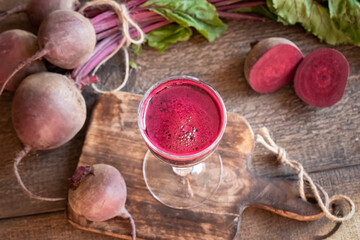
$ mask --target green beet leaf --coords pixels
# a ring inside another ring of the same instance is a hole
[[[192,34],[192,30],[188,27],[184,27],[176,24],[171,24],[152,31],[147,34],[146,35],[146,39],[148,43],[148,45],[155,48],[159,51],[161,52],[167,49],[168,46],[179,41],[188,41]]]
[[[133,61],[129,61],[129,66],[132,68],[136,69],[137,68],[137,64]]]
[[[133,51],[136,55],[140,55],[142,51],[142,46],[140,45],[135,44],[131,44],[131,47]],[[146,38],[144,42],[145,44],[146,40]]]
[[[231,10],[230,12],[245,13],[253,13],[261,15],[266,17],[270,19],[276,20],[277,19],[276,15],[272,12],[264,5],[258,5],[260,6],[244,7],[243,7]]]
[[[314,0],[267,0],[267,4],[270,10],[278,16],[278,21],[279,21],[285,24],[293,24],[300,23],[306,30],[310,32],[316,36],[321,40],[333,45],[340,44],[351,44],[360,45],[349,37],[349,32],[345,31],[331,18],[329,10],[327,7]],[[333,0],[336,1],[342,1],[340,0]]]
[[[162,52],[167,49],[167,47],[171,44],[181,41],[188,41],[192,34],[192,31],[190,27],[184,27],[177,24],[170,24],[151,31],[145,35],[145,42],[147,42],[149,46],[156,48],[159,52]],[[132,48],[133,52],[137,55],[141,54],[142,49],[141,45],[138,45],[132,44]]]
[[[212,41],[221,35],[228,27],[222,22],[218,16],[215,6],[214,6],[205,0],[183,0],[179,1],[171,0],[149,0],[142,6],[148,6],[150,10],[155,12],[161,15],[171,22],[175,22],[183,27],[193,27],[207,39],[207,40]]]
[[[356,45],[360,45],[360,3],[356,0],[329,0],[328,3],[330,15],[331,19],[334,21],[336,26],[350,38]]]

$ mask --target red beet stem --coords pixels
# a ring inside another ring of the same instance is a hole
[[[347,83],[349,72],[349,65],[344,55],[335,49],[327,48],[322,48],[313,51],[307,55],[298,67],[295,74],[294,83],[296,94],[305,102],[316,107],[329,107],[337,103],[343,96]]]
[[[0,22],[2,21],[9,16],[16,13],[25,12],[26,10],[27,4],[20,4],[22,5],[18,5],[18,6],[6,11],[1,13],[0,16]]]
[[[75,83],[78,88],[78,89],[82,90],[86,88],[86,87],[91,85],[94,84],[98,83],[99,81],[98,77],[95,75],[91,75],[93,76],[86,76],[80,79],[77,79],[76,83]]]
[[[98,15],[102,13],[111,9],[109,6],[105,6],[105,5],[103,6],[89,7],[85,9],[84,8],[83,14],[85,17],[90,18],[96,17]]]
[[[120,33],[121,31],[121,30],[118,26],[114,26],[116,27],[110,28],[102,32],[97,34],[96,37],[97,41],[99,41],[111,36],[112,35],[117,34],[115,33]]]
[[[114,31],[114,33],[110,36],[108,36],[97,44],[94,51],[89,58],[86,63],[79,67],[73,70],[71,77],[77,81],[78,78],[83,78],[89,74],[92,70],[96,68],[98,64],[102,62],[102,60],[106,58],[113,51],[114,51],[123,38],[122,34],[118,31]],[[147,26],[141,28],[145,34],[146,33],[166,25],[170,24],[170,22],[164,19],[163,21],[156,22]],[[133,30],[135,31],[131,31],[131,37],[135,39],[138,35],[137,31]]]
[[[138,25],[142,27],[151,24],[161,21],[166,20],[163,16],[158,15],[154,15],[156,16],[149,17],[145,19],[146,18],[142,19],[139,19],[137,22]]]
[[[99,33],[106,30],[114,27],[119,26],[120,23],[118,17],[114,16],[110,16],[104,21],[99,22],[93,25],[96,33]]]
[[[40,59],[48,53],[48,49],[44,48],[40,50],[35,54],[33,56],[18,64],[17,66],[7,79],[5,80],[3,85],[0,90],[0,95],[1,95],[7,84],[16,73],[22,69],[22,68],[36,60]]]
[[[74,70],[73,74],[72,75],[73,78],[83,78],[83,77],[88,75],[92,70],[96,68],[99,63],[115,50],[119,43],[121,42],[122,38],[122,34],[119,32],[105,39],[98,44],[92,54],[86,62],[80,67]]]
[[[142,20],[140,19],[144,20],[148,18],[149,17],[155,16],[158,15],[160,15],[155,12],[149,11],[137,12],[134,11],[130,12],[130,14],[131,18],[135,21]]]
[[[148,0],[131,0],[133,1],[128,1],[126,4],[127,9],[129,9],[134,8],[141,5],[147,1]]]
[[[91,19],[90,21],[93,25],[101,21],[102,21],[107,18],[111,16],[114,16],[115,14],[115,12],[110,10],[103,12],[96,16]]]
[[[118,32],[106,38],[101,41],[96,45],[94,50],[85,63],[79,67],[75,68],[72,72],[71,76],[74,78],[78,76],[87,76],[81,74],[84,68],[85,69],[87,67],[94,58],[97,55],[110,44],[117,35],[121,35],[121,32]],[[90,69],[89,73],[91,71]]]
[[[74,189],[76,189],[79,185],[91,172],[92,171],[91,166],[81,166],[79,167],[78,167],[73,175],[69,180],[69,188]]]
[[[42,197],[34,194],[29,190],[27,188],[24,184],[22,180],[18,171],[18,166],[22,159],[31,151],[31,147],[29,146],[25,146],[17,155],[14,160],[14,167],[13,165],[15,175],[18,182],[22,189],[25,193],[27,195],[31,198],[46,201],[56,201],[65,200],[65,198],[52,198]]]

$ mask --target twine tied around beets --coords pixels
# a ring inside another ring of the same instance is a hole
[[[139,45],[143,43],[145,39],[145,34],[137,23],[133,20],[131,18],[125,4],[120,4],[113,0],[95,0],[88,2],[77,11],[81,12],[85,9],[91,6],[96,5],[106,5],[111,6],[117,16],[118,16],[119,20],[122,24],[122,29],[123,37],[121,41],[115,50],[111,54],[101,61],[98,65],[93,71],[91,75],[95,75],[97,71],[100,67],[102,65],[117,53],[122,48],[124,52],[125,66],[125,75],[123,80],[121,84],[116,88],[110,91],[102,90],[100,89],[94,84],[91,85],[96,92],[102,93],[115,92],[121,90],[126,84],[128,80],[129,76],[129,56],[127,48],[131,43]],[[139,35],[136,39],[132,38],[130,34],[130,29],[131,27],[135,28]]]
[[[270,151],[277,155],[277,160],[282,164],[288,165],[298,173],[298,186],[300,195],[303,200],[307,201],[305,194],[304,185],[304,180],[308,181],[311,189],[318,204],[327,218],[333,221],[342,222],[350,219],[354,215],[355,211],[355,205],[353,201],[349,197],[342,195],[334,195],[328,200],[324,202],[320,195],[316,186],[308,174],[300,163],[296,161],[288,159],[286,152],[283,148],[280,147],[273,141],[267,128],[264,127],[260,129],[261,135],[257,135],[256,141],[260,143],[266,147]],[[339,217],[332,214],[329,210],[330,203],[334,202],[336,200],[342,200],[348,203],[351,208],[350,212],[343,217]]]

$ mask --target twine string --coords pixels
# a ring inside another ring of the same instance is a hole
[[[81,12],[85,9],[91,6],[96,5],[110,5],[117,16],[122,25],[122,39],[114,51],[100,62],[92,72],[91,75],[95,75],[99,68],[112,57],[122,48],[124,52],[125,68],[125,73],[124,78],[121,84],[117,87],[111,90],[101,90],[94,84],[91,85],[95,91],[101,93],[116,92],[122,89],[126,84],[128,80],[129,76],[129,55],[127,49],[128,46],[133,43],[134,44],[139,45],[143,43],[145,39],[145,35],[140,27],[130,16],[125,4],[120,4],[115,1],[111,0],[94,0],[87,3],[77,11]],[[130,32],[130,28],[134,28],[138,34],[137,38],[132,38]]]
[[[301,198],[305,201],[307,201],[304,188],[304,179],[308,182],[310,187],[319,206],[322,210],[327,218],[333,221],[342,222],[351,219],[355,212],[355,205],[353,201],[348,197],[344,195],[334,195],[329,199],[327,194],[324,190],[325,196],[325,202],[321,197],[319,193],[318,188],[300,163],[294,160],[288,159],[286,151],[275,143],[271,137],[269,132],[267,128],[264,127],[260,129],[261,135],[257,135],[256,141],[260,143],[265,147],[272,152],[277,155],[277,160],[282,164],[288,165],[294,170],[298,173],[298,187]],[[341,200],[347,202],[351,209],[345,216],[339,217],[331,213],[329,209],[332,203],[337,200]]]

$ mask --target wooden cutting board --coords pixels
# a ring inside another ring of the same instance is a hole
[[[222,140],[219,145],[218,150],[223,159],[224,173],[222,182],[217,192],[208,200],[198,207],[186,210],[178,210],[167,207],[156,200],[147,189],[142,174],[142,162],[147,149],[138,129],[137,120],[137,109],[142,96],[121,92],[113,94],[106,94],[100,97],[92,115],[91,121],[78,165],[91,165],[97,163],[105,163],[115,166],[122,174],[127,184],[128,194],[126,208],[133,215],[137,228],[137,238],[142,239],[231,239],[234,235],[243,210],[247,207],[257,207],[272,211],[283,216],[303,221],[316,220],[323,216],[317,205],[300,199],[295,180],[281,178],[264,178],[255,176],[248,168],[248,163],[254,147],[254,135],[251,128],[245,119],[238,114],[228,113],[228,124]],[[68,209],[68,219],[74,226],[87,230],[126,239],[130,237],[131,228],[127,220],[117,218],[104,222],[90,222]]]

